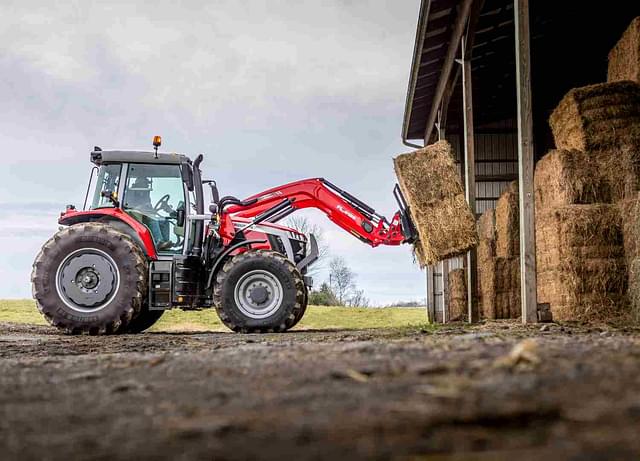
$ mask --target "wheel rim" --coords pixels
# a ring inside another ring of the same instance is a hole
[[[60,264],[56,273],[56,289],[62,301],[70,308],[77,312],[88,313],[98,311],[111,302],[118,291],[120,279],[118,268],[113,259],[104,251],[93,248],[84,248],[75,251],[68,255]]]
[[[255,319],[262,319],[270,316],[279,309],[283,299],[283,289],[281,283],[274,275],[267,271],[263,270],[254,270],[243,275],[236,284],[234,291],[234,296],[235,302],[241,312],[248,317]]]

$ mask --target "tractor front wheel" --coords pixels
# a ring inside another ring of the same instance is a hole
[[[306,288],[301,274],[294,264],[281,254],[271,251],[256,250],[236,255],[226,262],[217,275],[214,290],[214,302],[218,315],[223,323],[233,331],[247,333],[281,332],[291,328],[300,318],[304,308]]]
[[[146,295],[148,265],[145,255],[129,236],[104,224],[92,223],[81,223],[64,228],[47,241],[36,258],[31,276],[33,293],[38,308],[50,324],[69,334],[110,334],[122,331],[141,310]]]

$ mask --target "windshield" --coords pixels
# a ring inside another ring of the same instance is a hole
[[[121,168],[121,164],[113,164],[109,165],[102,165],[99,170],[95,191],[91,206],[91,209],[110,207],[114,207],[114,204],[107,198],[100,195],[104,191],[108,191],[113,193],[115,198],[117,199],[118,186],[120,180]]]

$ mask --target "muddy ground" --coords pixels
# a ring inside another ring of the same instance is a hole
[[[640,331],[565,325],[523,327],[517,324],[496,322],[471,328],[459,326],[436,330],[303,331],[266,335],[243,335],[227,333],[168,334],[158,333],[112,337],[68,337],[46,327],[0,324],[0,459],[275,459],[478,459],[640,459]]]

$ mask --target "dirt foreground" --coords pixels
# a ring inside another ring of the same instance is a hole
[[[65,337],[46,327],[0,324],[0,459],[96,459],[380,459],[497,460],[504,459],[640,459],[640,332],[571,325],[523,326],[498,322],[469,328],[460,326],[436,330],[301,331],[274,335],[244,335],[221,333],[173,334],[153,333],[115,337]]]

